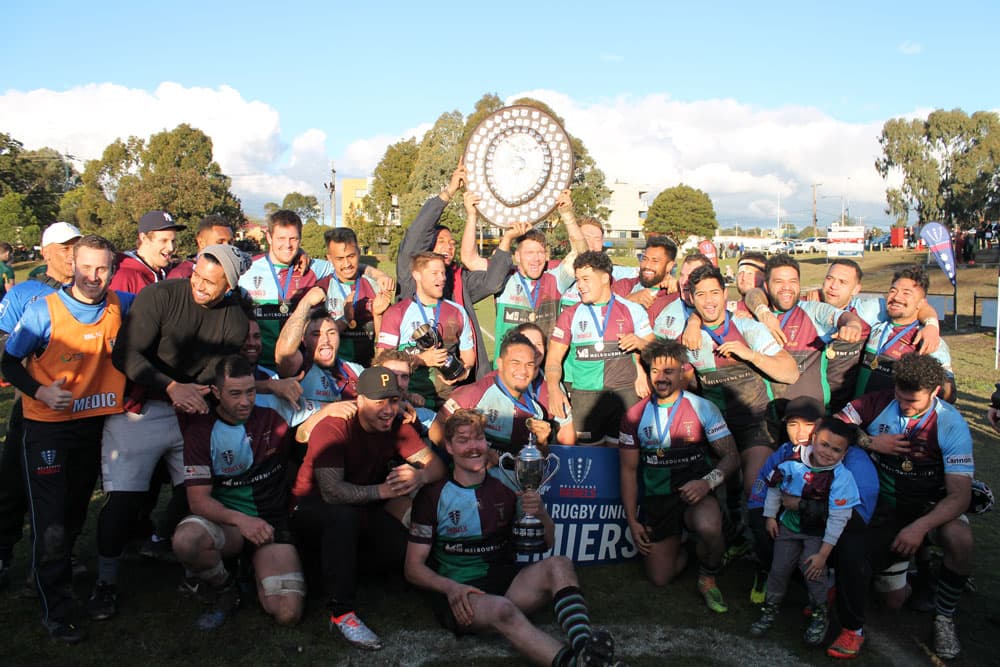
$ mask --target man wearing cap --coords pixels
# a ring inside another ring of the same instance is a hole
[[[74,247],[75,270],[73,283],[29,305],[8,339],[0,366],[11,382],[23,393],[23,458],[31,518],[36,585],[43,612],[43,622],[52,637],[71,644],[84,639],[83,630],[73,622],[77,604],[72,589],[70,552],[83,525],[100,462],[101,434],[105,416],[121,412],[126,378],[112,365],[111,354],[133,295],[107,290],[113,269],[114,249],[106,239],[91,234],[80,239]]]
[[[232,224],[222,215],[212,214],[203,218],[199,224],[195,239],[199,254],[207,245],[221,244],[231,244],[234,236]],[[182,261],[172,268],[166,278],[190,278],[197,258],[197,254]]]
[[[11,288],[0,303],[0,344],[4,344],[9,334],[13,331],[28,305],[51,294],[73,279],[73,247],[82,234],[75,226],[65,222],[56,222],[46,228],[41,239],[41,254],[46,263],[46,270]],[[12,404],[0,466],[0,588],[6,586],[15,543],[21,539],[25,516],[28,509],[21,459],[22,443],[22,407],[19,393]]]
[[[137,294],[144,286],[167,279],[167,273],[173,262],[177,245],[176,236],[178,231],[186,229],[185,225],[180,224],[167,212],[158,210],[149,212],[142,216],[138,224],[138,243],[135,251],[126,252],[117,269],[111,289]]]
[[[426,484],[444,478],[445,468],[412,427],[398,419],[401,394],[395,373],[384,367],[377,366],[365,370],[358,379],[357,413],[351,418],[332,417],[323,420],[313,429],[305,459],[299,470],[293,489],[292,525],[306,542],[306,548],[319,546],[324,584],[328,598],[330,629],[338,629],[349,642],[361,648],[375,650],[382,647],[381,639],[358,618],[356,596],[359,547],[368,547],[369,563],[382,572],[400,572],[406,548],[408,517],[412,494]]]
[[[239,298],[238,279],[249,264],[249,258],[232,245],[210,245],[201,252],[190,280],[164,280],[141,290],[123,326],[113,353],[114,364],[141,392],[132,392],[124,413],[113,416],[105,422],[102,449],[103,487],[108,498],[98,520],[99,577],[88,608],[93,619],[110,619],[117,611],[117,585],[120,556],[158,460],[164,458],[175,488],[184,482],[183,442],[175,410],[200,414],[209,412],[205,399],[212,381],[214,368],[221,358],[239,352],[247,336],[248,322]]]

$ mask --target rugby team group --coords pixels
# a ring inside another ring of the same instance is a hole
[[[358,573],[396,574],[425,592],[438,620],[457,634],[497,631],[534,664],[618,665],[612,635],[594,627],[571,560],[556,554],[525,565],[516,560],[511,528],[523,513],[538,517],[551,547],[555,528],[537,489],[516,489],[499,471],[501,452],[517,454],[526,443],[617,447],[624,514],[651,584],[666,586],[696,559],[698,599],[719,614],[729,609],[716,576],[733,557],[750,556],[758,565],[750,597],[762,610],[747,632],[760,637],[776,622],[791,576],[800,569],[810,597],[805,642],[826,646],[833,616],[841,629],[826,649],[833,658],[855,658],[865,641],[864,618],[872,587],[894,609],[913,596],[933,611],[934,650],[943,659],[960,654],[954,611],[972,568],[973,454],[969,429],[957,409],[949,352],[927,299],[928,277],[918,265],[900,268],[884,298],[861,296],[862,269],[849,258],[831,261],[821,289],[802,292],[796,259],[748,252],[738,258],[734,297],[713,260],[696,252],[681,258],[670,238],[649,235],[637,269],[613,265],[600,220],[576,217],[568,190],[555,206],[572,248],[563,261],[550,261],[544,234],[523,222],[509,227],[488,259],[475,246],[479,196],[463,192],[467,223],[459,243],[438,220],[466,183],[461,164],[445,188],[423,206],[398,247],[396,278],[362,262],[358,240],[348,227],[326,231],[326,258],[310,258],[300,248],[302,222],[294,212],[280,209],[269,217],[266,252],[255,259],[234,247],[231,221],[210,215],[198,225],[196,256],[177,262],[177,220],[160,210],[139,219],[137,249],[120,254],[107,240],[60,221],[45,228],[42,240],[43,270],[8,288],[0,307],[3,376],[18,390],[0,463],[0,584],[6,585],[26,515],[31,523],[31,580],[48,634],[69,644],[84,640],[88,621],[106,621],[135,603],[119,583],[124,554],[138,538],[141,553],[178,560],[184,569],[179,588],[198,602],[197,627],[215,630],[250,596],[281,625],[301,620],[307,587],[326,596],[330,629],[361,649],[378,650],[384,642],[359,616]],[[88,599],[77,600],[72,577],[86,566],[73,555],[98,477],[105,496],[96,521],[96,582]],[[490,359],[473,305],[493,297],[496,307],[494,359]],[[529,621],[529,614],[549,604],[565,637],[553,637]],[[149,517],[164,482],[173,492],[156,522]],[[929,544],[944,556],[938,567],[928,563]]]

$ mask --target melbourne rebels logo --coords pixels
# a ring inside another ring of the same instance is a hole
[[[574,483],[581,486],[587,479],[591,470],[592,462],[591,458],[579,457],[570,457],[567,462],[570,476]]]
[[[452,524],[456,526],[460,524],[461,518],[461,510],[453,510],[448,513],[449,520],[451,520]]]

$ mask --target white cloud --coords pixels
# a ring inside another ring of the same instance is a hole
[[[599,54],[599,60],[603,62],[612,63],[620,63],[625,61],[625,57],[619,54],[607,52],[603,52]]]
[[[290,145],[282,141],[279,112],[267,103],[245,100],[233,87],[188,88],[176,83],[164,82],[151,92],[108,83],[90,84],[61,91],[40,89],[27,92],[9,91],[0,96],[0,126],[30,148],[48,146],[71,154],[82,160],[99,158],[106,146],[116,139],[135,135],[143,138],[186,122],[212,137],[215,158],[224,172],[233,178],[233,191],[243,199],[248,213],[258,213],[264,201],[279,199],[290,190],[321,196],[320,180],[315,176],[328,170],[324,132],[313,128],[293,138]]]
[[[924,48],[921,43],[912,41],[903,41],[897,46],[897,50],[902,54],[908,56],[918,55],[922,53]]]
[[[678,101],[663,93],[583,102],[556,91],[541,89],[511,95],[510,100],[527,95],[547,102],[566,122],[569,131],[583,140],[609,179],[650,185],[651,194],[682,182],[709,192],[721,219],[775,217],[779,195],[784,216],[801,216],[811,209],[811,183],[820,183],[821,209],[839,211],[842,196],[854,214],[879,217],[884,206],[886,184],[874,169],[882,120],[848,124],[810,106],[760,108],[729,99]],[[246,100],[233,87],[191,88],[165,82],[151,92],[104,82],[63,90],[8,91],[0,96],[0,127],[31,147],[49,146],[84,159],[96,158],[115,137],[146,136],[186,121],[213,137],[216,161],[233,179],[233,189],[251,214],[260,214],[264,202],[278,199],[291,190],[324,197],[323,182],[329,178],[330,158],[325,131],[311,128],[289,139],[282,138],[280,111],[265,102]],[[387,133],[355,138],[335,157],[339,176],[369,176],[389,144],[408,137],[420,138],[432,125],[433,119],[409,118],[414,127],[398,135]],[[925,117],[928,110],[914,110],[913,117]]]

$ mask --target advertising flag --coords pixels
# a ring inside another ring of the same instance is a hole
[[[948,230],[940,222],[932,222],[924,225],[920,232],[920,236],[924,241],[940,267],[948,277],[954,287],[956,283],[956,268],[954,250]]]

